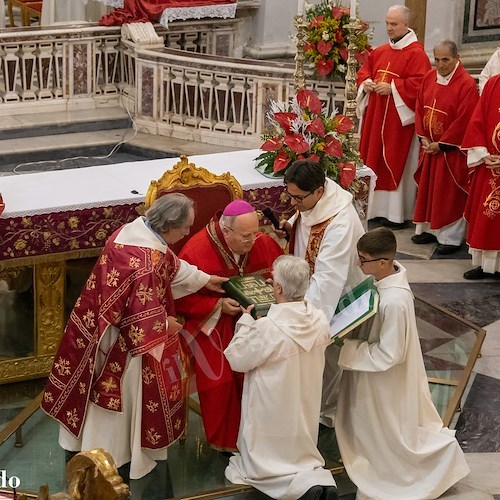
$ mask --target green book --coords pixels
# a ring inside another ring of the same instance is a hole
[[[379,293],[373,282],[373,278],[370,277],[359,284],[350,291],[341,297],[338,304],[335,312],[330,322],[330,331],[332,339],[341,338],[368,319],[377,313],[379,302]]]
[[[228,296],[239,302],[245,308],[254,303],[254,307],[251,311],[251,315],[256,319],[266,315],[270,307],[275,301],[272,285],[268,283],[262,276],[258,275],[241,276],[231,277],[227,282],[222,283],[222,287]]]

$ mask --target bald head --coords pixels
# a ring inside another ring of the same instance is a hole
[[[393,5],[388,10],[386,16],[386,28],[388,37],[393,41],[396,41],[403,37],[408,32],[410,21],[410,11],[406,6],[400,5]]]

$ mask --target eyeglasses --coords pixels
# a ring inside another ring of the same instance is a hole
[[[247,237],[245,237],[235,232],[231,227],[223,226],[225,228],[231,231],[239,238],[242,243],[248,243],[253,242],[258,238],[261,233],[259,232],[253,234]]]
[[[358,257],[361,264],[362,264],[379,261],[382,260],[389,261],[389,259],[384,257],[375,259],[367,259],[363,257],[358,253]]]
[[[300,203],[304,201],[304,199],[305,199],[312,194],[313,194],[316,189],[316,188],[310,191],[308,194],[304,195],[296,195],[290,194],[287,188],[285,188],[285,192],[289,197],[294,199],[295,200]]]

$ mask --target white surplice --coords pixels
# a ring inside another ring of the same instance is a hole
[[[323,468],[324,461],[317,448],[318,428],[325,346],[329,340],[329,326],[325,316],[318,310],[306,302],[290,302],[272,305],[267,316],[256,321],[248,314],[243,314],[236,326],[235,336],[224,352],[233,370],[245,373],[242,400],[241,419],[237,445],[240,452],[231,458],[225,473],[227,479],[236,484],[249,484],[273,498],[295,500],[301,496],[314,485],[334,486],[335,482],[331,473]]]
[[[336,423],[336,434],[343,461],[349,476],[358,488],[358,500],[416,500],[435,499],[470,472],[453,431],[445,427],[432,402],[417,331],[413,299],[404,268],[395,261],[398,272],[375,283],[380,295],[379,311],[355,339],[346,338],[338,363],[343,369]]]
[[[61,425],[59,433],[59,444],[63,449],[71,451],[87,451],[97,448],[104,448],[110,453],[118,467],[130,462],[130,479],[139,479],[151,471],[156,465],[156,460],[165,460],[167,456],[167,448],[159,449],[147,449],[141,447],[142,409],[142,356],[133,357],[129,354],[127,360],[127,365],[122,380],[122,398],[123,412],[109,411],[89,401],[85,422],[80,438],[76,438]],[[154,249],[166,254],[167,248],[145,224],[143,218],[139,218],[124,226],[114,241],[118,244],[131,245]],[[174,299],[196,292],[208,282],[209,275],[180,259],[180,267],[171,284],[172,292]],[[115,326],[110,325],[102,336],[96,360],[95,372],[100,373],[106,358],[106,354],[116,341],[119,331]],[[163,344],[156,347],[151,353],[159,362],[162,354]]]
[[[312,226],[334,217],[327,227],[320,245],[310,286],[305,297],[316,307],[322,309],[330,321],[340,298],[363,280],[364,276],[358,266],[356,246],[359,239],[364,233],[362,224],[352,202],[352,195],[343,189],[333,181],[327,178],[323,196],[312,209],[301,213],[297,226],[294,250],[294,255],[304,258]],[[341,372],[337,365],[339,349],[336,345],[330,345],[326,352],[326,363],[323,384],[322,408],[320,421],[327,426],[333,427]]]

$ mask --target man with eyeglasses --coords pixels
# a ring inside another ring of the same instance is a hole
[[[184,298],[176,302],[176,311],[186,317],[185,329],[190,337],[189,347],[194,356],[195,374],[206,438],[209,445],[219,451],[228,453],[236,451],[236,443],[240,421],[241,398],[244,375],[232,371],[222,352],[233,338],[236,321],[242,313],[238,302],[228,297],[222,298],[204,287],[189,299]],[[231,277],[258,273],[270,279],[272,264],[283,252],[279,245],[269,236],[259,231],[259,220],[255,209],[244,200],[235,200],[214,216],[206,227],[193,236],[184,246],[179,256],[188,262],[196,265],[202,270],[217,269],[219,276]]]
[[[362,281],[363,275],[357,265],[356,252],[356,243],[364,231],[362,224],[352,202],[352,195],[332,180],[326,178],[324,170],[316,163],[309,160],[300,160],[295,162],[286,170],[284,179],[290,202],[297,210],[295,215],[288,221],[282,222],[282,228],[290,234],[290,253],[306,260],[310,267],[311,281],[305,298],[315,306],[323,310],[330,320],[337,306],[340,297]],[[337,364],[339,348],[332,344],[326,351],[326,360],[323,383],[322,405],[320,423],[333,428],[341,372]]]
[[[358,486],[357,499],[435,499],[468,474],[469,468],[453,431],[445,427],[432,401],[421,349],[415,316],[413,296],[404,267],[394,260],[397,246],[394,234],[388,228],[378,228],[362,235],[357,246],[360,267],[365,275],[373,275],[380,297],[378,313],[360,327],[358,334],[345,336],[338,363],[343,370],[336,421],[336,435],[344,465],[350,478]]]

